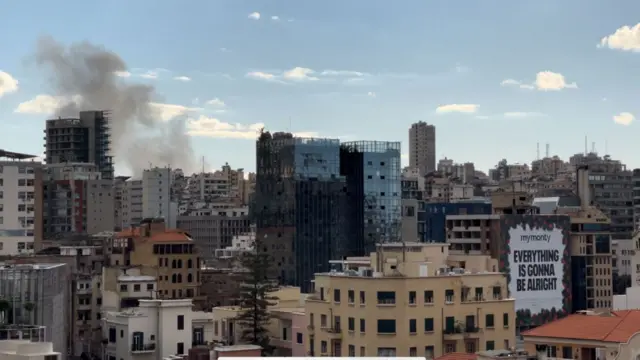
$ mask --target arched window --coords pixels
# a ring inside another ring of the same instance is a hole
[[[177,276],[178,275],[174,274],[172,276],[172,283],[176,283],[177,281]]]
[[[173,259],[172,262],[172,268],[174,268],[174,270],[177,266],[177,264],[176,259]]]
[[[181,274],[177,274],[177,281],[178,283],[182,283],[182,276]]]
[[[193,262],[192,259],[188,259],[187,263],[187,267],[190,268],[194,267],[193,266]]]
[[[190,272],[187,276],[187,282],[189,283],[193,282],[193,277],[191,273]]]
[[[178,263],[177,268],[182,268],[182,260],[180,259],[178,259]]]

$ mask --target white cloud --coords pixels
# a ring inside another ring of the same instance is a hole
[[[210,105],[216,107],[225,107],[226,105],[223,101],[218,98],[215,98],[208,101],[207,100],[207,105]]]
[[[174,80],[186,82],[191,81],[191,78],[186,76],[178,76],[173,78]]]
[[[276,81],[277,79],[276,75],[264,72],[260,72],[258,71],[256,72],[250,72],[245,75],[246,77],[260,80],[269,81]]]
[[[25,102],[20,103],[14,111],[15,113],[32,114],[40,114],[51,115],[60,107],[71,100],[71,99],[64,97],[57,97],[45,94],[41,94],[32,99]]]
[[[363,77],[367,75],[366,73],[361,72],[357,71],[343,70],[325,70],[321,72],[321,75],[326,76],[338,76],[357,77]]]
[[[533,117],[537,117],[544,116],[544,114],[537,112],[506,112],[502,115],[507,118],[518,118]]]
[[[187,133],[192,136],[197,136],[217,138],[250,139],[256,139],[260,129],[264,128],[264,123],[256,123],[248,125],[227,123],[218,119],[202,115],[195,119],[189,119],[187,123]]]
[[[436,108],[436,113],[450,113],[454,112],[465,113],[475,113],[478,111],[479,105],[475,104],[449,104],[447,105],[442,105]]]
[[[115,75],[119,77],[128,78],[131,76],[131,73],[127,71],[115,71],[114,74]]]
[[[283,73],[283,77],[288,80],[299,81],[315,81],[319,79],[311,74],[316,73],[312,69],[299,67],[296,67]]]
[[[148,71],[144,73],[139,75],[140,77],[148,79],[157,79],[159,75],[157,71]]]
[[[602,38],[598,46],[600,48],[606,47],[612,49],[626,51],[640,52],[640,23],[639,23],[632,27],[626,25],[619,28],[612,34],[609,35]]]
[[[6,94],[12,93],[17,91],[18,89],[19,82],[8,73],[6,72],[0,71],[0,97]]]
[[[249,17],[247,18],[254,20],[259,20],[261,18],[261,14],[258,12],[253,12],[247,16]]]
[[[270,18],[274,21],[278,21],[280,20],[279,16],[273,16]]]
[[[628,112],[623,112],[619,114],[614,116],[613,115],[613,119],[616,124],[618,124],[626,126],[630,125],[635,119],[634,115]]]
[[[157,117],[164,121],[170,120],[178,116],[186,115],[203,110],[202,108],[193,107],[189,107],[181,105],[172,104],[156,103],[150,103],[151,110],[155,112]]]
[[[526,83],[513,79],[506,79],[501,82],[501,86],[505,86],[518,87],[524,89],[531,90],[536,89],[542,91],[558,91],[564,89],[574,89],[578,88],[577,83],[568,83],[565,78],[564,75],[550,71],[541,71],[536,74],[536,80],[531,84]]]
[[[375,92],[369,92],[368,91],[367,96],[375,98],[377,96]]]

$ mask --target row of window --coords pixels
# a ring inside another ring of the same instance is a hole
[[[183,268],[183,263],[182,259],[173,259],[171,262],[171,268],[175,269],[179,269]],[[169,259],[160,257],[159,259],[158,257],[158,267],[169,267]],[[194,268],[194,262],[191,258],[186,261],[186,268]],[[200,261],[198,259],[196,262]],[[199,268],[199,263],[198,266]]]
[[[462,302],[469,301],[481,301],[485,300],[484,296],[485,290],[483,287],[476,287],[472,295],[469,287],[460,292]],[[377,291],[377,305],[396,305],[396,291]],[[422,300],[425,305],[429,305],[434,303],[434,290],[424,290]],[[453,303],[455,300],[455,291],[451,288],[444,291],[444,299],[445,303]],[[416,291],[408,291],[408,305],[417,305],[418,301],[418,296]],[[492,298],[495,300],[502,299],[502,289],[499,285],[492,287]],[[333,289],[333,303],[341,303],[341,289]],[[355,290],[348,290],[347,295],[348,304],[355,304]],[[366,291],[359,291],[359,305],[366,305]],[[322,286],[320,289],[320,296],[321,300],[325,300],[324,289]]]
[[[138,292],[142,291],[142,285],[140,284],[133,284],[133,292]],[[129,290],[129,284],[121,284],[120,287],[120,291],[123,292],[128,292]],[[153,283],[149,283],[147,284],[146,285],[146,291],[153,291],[154,289],[154,285]]]
[[[18,173],[23,174],[33,174],[35,171],[33,167],[23,166],[17,166],[18,170]],[[0,173],[3,173],[3,169],[4,170],[2,165],[0,165]]]
[[[18,179],[18,186],[22,187],[27,186],[31,187],[35,186],[35,180],[33,179],[27,179],[21,178],[23,179]],[[0,178],[0,186],[4,186],[4,179]]]
[[[155,244],[153,247],[153,253],[156,254],[195,254],[195,248],[194,244]]]

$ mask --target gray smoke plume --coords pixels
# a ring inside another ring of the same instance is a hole
[[[112,147],[115,164],[124,164],[135,174],[140,174],[142,170],[151,166],[170,166],[174,168],[182,168],[187,174],[195,170],[195,160],[189,136],[185,132],[186,113],[179,115],[168,121],[162,121],[158,107],[152,104],[160,102],[153,86],[125,82],[115,74],[128,70],[126,64],[117,54],[87,42],[73,44],[67,47],[49,37],[44,37],[38,40],[35,60],[38,65],[47,69],[50,75],[49,79],[55,95],[70,100],[57,109],[56,116],[69,117],[77,117],[80,110],[111,110],[110,120]]]

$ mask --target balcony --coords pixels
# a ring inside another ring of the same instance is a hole
[[[134,343],[131,347],[131,353],[137,354],[154,352],[156,349],[156,345],[155,343],[151,343],[141,344]]]
[[[479,328],[475,326],[465,326],[464,330],[464,337],[467,338],[474,338],[479,337],[480,328]]]
[[[463,339],[463,335],[464,331],[463,327],[456,326],[452,328],[446,328],[443,330],[443,334],[444,340],[459,340]]]
[[[324,327],[323,326],[322,331],[326,333],[328,338],[330,339],[337,340],[342,338],[342,332],[340,327]]]

